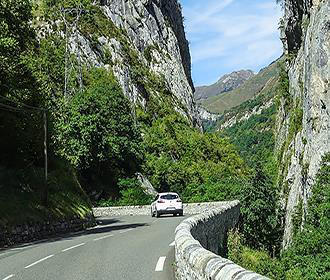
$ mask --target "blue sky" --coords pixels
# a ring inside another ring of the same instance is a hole
[[[237,70],[244,69],[250,69],[257,72],[279,57],[282,53],[282,45],[279,38],[278,23],[279,19],[282,14],[281,8],[277,5],[275,0],[180,0],[183,7],[184,21],[187,38],[190,44],[190,48],[192,59],[192,73],[195,86],[212,84],[218,80],[221,75]]]

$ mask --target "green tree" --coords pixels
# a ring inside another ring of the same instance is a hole
[[[125,98],[120,87],[112,74],[103,69],[94,69],[88,78],[86,89],[78,93],[65,103],[64,108],[63,117],[55,123],[57,133],[54,137],[59,148],[58,153],[76,167],[85,178],[87,177],[89,183],[96,182],[101,180],[104,190],[115,185],[119,178],[131,175],[138,171],[143,157],[143,150],[140,144],[142,140],[139,131],[136,127],[130,111],[129,101]]]
[[[38,91],[38,84],[28,66],[27,58],[34,50],[37,44],[36,36],[31,26],[32,14],[32,8],[29,0],[9,0],[0,2],[0,104],[0,131],[1,135],[0,144],[0,150],[1,154],[0,165],[21,167],[25,167],[33,164],[38,165],[42,157],[42,124],[42,116],[39,112],[29,111],[30,112],[23,111],[22,103],[38,107],[42,106],[42,98]]]
[[[242,231],[244,235],[246,243],[249,247],[256,249],[265,249],[273,255],[278,252],[282,233],[281,219],[280,219],[278,194],[276,189],[273,184],[273,182],[269,176],[267,176],[261,163],[257,163],[255,172],[252,177],[251,182],[243,187],[241,195],[241,201],[242,205],[241,210],[242,219],[241,223]]]
[[[237,191],[236,179],[244,176],[246,171],[245,166],[232,145],[225,139],[215,134],[203,133],[191,127],[187,121],[179,114],[174,112],[154,121],[151,127],[147,131],[144,137],[144,144],[146,148],[146,161],[144,165],[144,171],[150,178],[154,186],[160,191],[175,191],[183,194],[186,201],[198,201],[215,200],[223,198],[232,198],[235,191],[231,191],[226,183],[231,182],[230,186],[234,186]]]

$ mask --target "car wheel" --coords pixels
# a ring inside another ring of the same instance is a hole
[[[154,211],[151,209],[151,217],[154,217],[155,215]]]
[[[181,212],[180,211],[179,216],[183,216],[183,212]]]
[[[159,218],[160,216],[159,212],[158,212],[156,208],[156,217]]]

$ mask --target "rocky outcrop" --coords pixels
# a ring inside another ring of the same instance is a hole
[[[298,0],[287,0],[285,9],[286,13],[282,25],[282,39],[284,43],[285,50],[288,55],[289,91],[289,96],[282,98],[282,104],[278,118],[278,130],[277,145],[280,152],[280,161],[284,167],[281,172],[284,199],[283,203],[286,210],[284,239],[283,246],[287,247],[290,242],[294,226],[302,226],[308,209],[307,201],[312,194],[312,188],[316,174],[319,170],[322,156],[330,151],[330,64],[329,60],[330,54],[330,1],[326,0]],[[301,224],[293,225],[293,215],[301,215]],[[302,205],[302,213],[297,213],[297,205]]]
[[[140,173],[137,173],[136,176],[138,180],[141,184],[141,188],[143,189],[144,193],[145,193],[154,197],[156,197],[156,196],[158,193],[152,185],[150,181],[144,175]]]
[[[210,97],[219,95],[222,93],[230,91],[235,89],[242,85],[243,83],[253,77],[254,75],[253,71],[249,70],[239,70],[241,71],[236,71],[229,74],[227,74],[223,76],[214,84],[207,86],[196,87],[195,95],[195,99],[198,100],[202,99],[206,99]]]
[[[70,49],[76,53],[79,47],[82,60],[89,65],[111,68],[126,95],[136,107],[146,108],[150,99],[161,100],[170,96],[173,107],[188,118],[194,126],[199,126],[199,119],[193,96],[194,90],[191,75],[191,65],[189,49],[184,30],[181,7],[177,0],[118,0],[108,1],[95,1],[94,5],[101,12],[93,21],[100,22],[105,26],[99,26],[95,32],[91,33],[92,27],[85,28],[88,14],[82,14],[78,30],[78,40],[73,36],[70,40]]]
[[[273,98],[264,104],[259,104],[249,110],[245,110],[237,114],[230,116],[219,123],[219,128],[218,126],[217,130],[220,131],[224,129],[229,128],[235,125],[235,124],[249,120],[252,116],[260,115],[263,111],[268,109],[269,108],[274,105],[274,100]]]
[[[216,121],[220,116],[221,115],[211,113],[207,111],[207,110],[200,106],[198,106],[198,109],[199,115],[202,121]]]

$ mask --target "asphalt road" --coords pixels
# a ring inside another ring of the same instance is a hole
[[[173,280],[174,248],[173,244],[174,238],[174,229],[185,217],[163,216],[157,219],[147,216],[123,216],[125,217],[102,218],[98,219],[99,223],[97,227],[76,234],[68,235],[35,243],[20,246],[0,251],[0,280],[44,280],[154,280]]]

